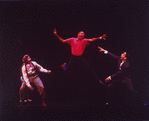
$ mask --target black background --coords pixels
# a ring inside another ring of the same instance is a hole
[[[45,86],[47,97],[47,99],[56,100],[61,100],[65,95],[60,93],[63,89],[64,83],[63,83],[60,65],[69,61],[71,54],[70,45],[62,43],[54,36],[53,31],[55,27],[59,35],[64,39],[71,37],[77,37],[77,33],[84,30],[86,38],[98,37],[105,33],[107,34],[107,40],[98,40],[87,46],[84,52],[84,57],[93,68],[98,76],[103,80],[108,76],[116,72],[117,70],[117,61],[110,58],[100,53],[99,52],[97,46],[100,46],[119,56],[122,52],[127,51],[131,54],[131,62],[132,82],[136,90],[147,96],[149,93],[148,82],[149,84],[148,77],[148,38],[149,27],[148,2],[141,0],[140,1],[136,0],[56,0],[42,1],[36,0],[38,1],[2,2],[1,0],[1,33],[0,37],[1,43],[1,56],[0,54],[1,74],[0,79],[1,103],[2,109],[19,101],[19,96],[18,91],[20,87],[21,83],[19,79],[20,73],[20,67],[22,63],[22,58],[24,54],[29,54],[32,59],[47,69],[51,69],[54,75],[50,75],[41,73],[40,76]],[[82,80],[85,84],[89,81]]]

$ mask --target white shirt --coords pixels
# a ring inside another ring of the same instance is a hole
[[[120,68],[119,68],[121,71],[121,66],[123,65],[125,61],[122,61],[120,64]]]
[[[28,78],[28,74],[34,74],[35,72],[34,66],[37,67],[38,70],[41,72],[47,73],[49,71],[46,69],[43,68],[42,66],[35,62],[35,61],[31,61],[32,64],[26,64],[26,67],[25,67],[25,64],[22,66],[22,75],[23,75],[24,80],[26,82],[26,84],[29,87],[29,86],[32,86],[30,85],[29,78]],[[28,68],[27,70],[28,70],[28,74],[26,73],[26,68]],[[34,64],[32,65],[32,64]],[[35,65],[33,66],[33,65]]]

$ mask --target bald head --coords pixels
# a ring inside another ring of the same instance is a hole
[[[86,34],[82,31],[81,30],[78,34],[78,39],[80,40],[84,39],[85,35]]]

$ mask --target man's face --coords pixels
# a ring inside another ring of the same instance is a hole
[[[78,39],[81,40],[85,37],[85,35],[83,31],[82,31],[78,33]]]
[[[126,54],[126,52],[125,52],[121,54],[121,60],[123,60],[127,59]]]
[[[27,62],[30,63],[31,61],[31,59],[28,55]]]

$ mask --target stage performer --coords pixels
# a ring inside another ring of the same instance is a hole
[[[51,70],[44,69],[43,67],[34,61],[31,60],[30,56],[26,54],[25,56],[24,54],[22,61],[23,61],[23,65],[21,69],[22,71],[23,78],[25,82],[25,85],[24,82],[20,89],[20,92],[23,92],[25,88],[26,84],[28,88],[33,91],[34,89],[31,85],[30,83],[33,83],[36,87],[42,99],[42,105],[45,106],[46,106],[45,99],[45,93],[44,86],[42,82],[37,73],[37,71],[38,71],[50,74],[51,72]]]
[[[98,80],[99,80],[99,82],[103,84],[101,80],[100,81],[97,75],[96,75],[94,71],[88,63],[83,57],[84,56],[82,56],[85,49],[88,44],[89,46],[89,42],[92,42],[99,39],[101,40],[101,39],[105,40],[106,38],[106,34],[105,34],[101,36],[96,38],[89,39],[83,38],[85,37],[85,33],[82,31],[79,32],[77,38],[71,37],[73,38],[69,38],[65,40],[60,37],[57,33],[56,29],[54,29],[54,34],[61,42],[70,44],[71,48],[71,54],[72,54],[69,62],[67,66],[68,66],[67,69],[75,67],[75,62],[78,62],[79,61],[84,63],[86,67],[90,70],[93,76]]]
[[[117,56],[98,46],[100,52],[104,52],[104,54],[106,54],[112,57],[113,58],[117,59],[118,61],[118,69],[119,69],[116,73],[112,75],[107,77],[105,80],[106,83],[110,82],[111,79],[111,81],[111,83],[107,86],[111,86],[115,81],[112,81],[113,80],[119,80],[126,85],[127,89],[132,91],[134,90],[131,82],[130,67],[130,63],[128,59],[130,55],[128,53],[124,52],[120,55],[122,56]]]
[[[125,87],[127,87],[125,88],[129,91],[127,92],[137,93],[134,89],[132,83],[130,71],[130,60],[129,62],[130,55],[126,52],[124,52],[120,55],[122,56],[117,56],[98,46],[98,48],[100,52],[104,52],[104,54],[106,54],[112,57],[113,58],[118,60],[118,70],[115,74],[108,76],[105,80],[106,84],[107,82],[107,87],[109,87],[110,93],[109,95],[107,96],[111,96],[113,95],[113,97],[110,98],[113,98],[114,97],[115,93],[114,96],[112,93],[111,95],[112,92],[110,88],[116,87],[115,86],[115,85],[119,86],[121,85]],[[119,93],[117,90],[117,94]],[[116,88],[118,88],[117,86]]]

